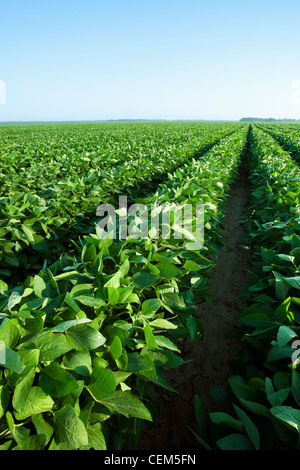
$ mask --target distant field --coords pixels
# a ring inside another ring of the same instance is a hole
[[[133,122],[48,124],[0,126],[0,307],[0,449],[52,450],[57,449],[186,449],[187,442],[191,449],[291,450],[299,448],[300,382],[298,359],[300,316],[300,125],[290,123],[192,122]],[[118,209],[120,196],[141,207],[138,222],[142,223],[143,210],[151,221],[154,206],[159,217],[168,203],[180,208],[201,205],[204,210],[204,244],[193,244],[193,236],[179,226],[176,217],[171,218],[173,232],[171,237],[147,231],[147,237],[99,238],[97,209],[102,203]],[[226,342],[229,331],[232,347]]]

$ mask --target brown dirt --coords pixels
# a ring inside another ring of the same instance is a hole
[[[223,243],[216,265],[212,270],[211,288],[214,298],[211,306],[205,303],[199,306],[197,312],[203,324],[203,339],[199,342],[192,342],[186,341],[181,349],[182,357],[186,360],[193,359],[193,361],[178,368],[168,371],[164,374],[169,384],[177,390],[178,394],[162,389],[158,389],[156,398],[160,407],[160,417],[154,428],[150,430],[144,427],[137,450],[184,450],[188,444],[187,439],[193,437],[187,426],[193,427],[194,419],[194,394],[199,395],[206,405],[209,411],[214,410],[210,395],[210,385],[215,384],[227,386],[228,378],[235,373],[234,364],[237,354],[241,347],[241,343],[228,335],[233,328],[238,327],[234,315],[240,311],[244,302],[241,297],[245,290],[245,285],[249,277],[247,269],[251,263],[251,254],[241,246],[243,236],[247,231],[247,224],[238,223],[247,215],[249,196],[249,185],[245,159],[243,159],[237,180],[231,186],[226,207],[226,214],[222,223],[223,227],[221,231]]]

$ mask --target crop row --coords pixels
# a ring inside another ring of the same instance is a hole
[[[244,152],[247,128],[244,127],[219,143],[199,161],[194,159],[171,174],[152,196],[142,201],[148,207],[156,202],[156,209],[166,202],[171,201],[179,206],[203,204],[205,211],[205,241],[203,249],[191,249],[191,240],[172,238],[128,238],[124,240],[100,239],[95,233],[85,237],[82,252],[63,255],[49,267],[45,266],[37,275],[28,277],[24,284],[12,289],[2,280],[0,301],[2,321],[0,331],[0,353],[5,354],[0,385],[0,449],[120,449],[125,442],[132,447],[137,443],[143,421],[155,422],[157,411],[153,403],[156,386],[172,389],[163,377],[163,369],[185,367],[179,349],[182,338],[189,334],[190,340],[197,340],[201,334],[201,325],[194,315],[194,303],[204,301],[211,295],[207,287],[208,271],[212,265],[210,259],[220,242],[219,225],[223,215],[228,188],[237,175],[239,163]]]
[[[252,186],[248,245],[253,252],[253,282],[247,292],[249,304],[238,317],[239,321],[243,326],[241,339],[243,347],[237,375],[228,379],[232,394],[226,390],[217,388],[212,391],[219,411],[207,414],[200,399],[196,396],[196,405],[198,424],[198,441],[207,448],[242,450],[288,450],[299,449],[300,397],[299,348],[300,318],[300,203],[300,170],[291,158],[271,136],[256,127],[250,132],[248,160],[249,174]]]
[[[110,136],[112,150],[107,144],[108,136],[104,141],[102,151],[92,156],[91,147],[100,146],[96,139],[93,144],[87,143],[91,155],[85,156],[80,145],[80,132],[73,146],[69,142],[75,139],[71,132],[65,144],[70,144],[70,151],[64,147],[56,156],[56,144],[52,146],[51,139],[55,140],[55,125],[44,142],[40,133],[36,134],[41,137],[40,150],[34,138],[30,145],[30,126],[19,133],[25,141],[22,147],[13,139],[11,146],[2,151],[1,178],[0,218],[1,264],[0,275],[15,282],[26,272],[38,272],[46,261],[50,265],[59,254],[73,251],[80,238],[94,230],[96,219],[96,208],[103,202],[114,202],[118,195],[125,192],[133,198],[133,194],[153,191],[153,182],[159,177],[164,178],[168,173],[194,156],[198,157],[223,137],[239,129],[240,125],[197,125],[175,127],[169,138],[165,137],[165,132],[154,126],[153,136],[138,132],[135,128],[124,131],[124,142],[121,136],[119,144],[123,162],[118,165],[118,157],[111,157],[118,134]],[[104,151],[109,151],[109,163],[105,169],[97,167]],[[0,130],[9,134],[9,127]],[[27,129],[28,143],[23,135]],[[82,132],[86,139],[89,135]],[[133,144],[137,140],[137,149]]]
[[[258,127],[266,132],[267,132],[273,137],[277,140],[284,149],[286,151],[293,157],[298,164],[300,163],[300,130],[299,126],[295,125],[287,129],[285,126],[269,126],[263,125]]]

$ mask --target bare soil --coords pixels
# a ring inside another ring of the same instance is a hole
[[[187,340],[181,347],[182,356],[185,360],[194,359],[189,363],[183,365],[164,374],[169,384],[177,390],[178,394],[162,389],[157,389],[157,395],[156,399],[160,408],[160,418],[153,429],[143,428],[137,450],[185,450],[188,445],[188,439],[193,437],[187,426],[194,427],[194,398],[195,394],[199,395],[207,406],[208,411],[213,411],[214,407],[210,394],[210,388],[212,384],[227,386],[229,377],[235,373],[235,360],[241,347],[241,342],[233,338],[230,332],[235,328],[239,327],[234,315],[239,312],[246,301],[242,295],[245,291],[245,287],[249,278],[248,269],[251,265],[251,254],[242,245],[242,240],[247,231],[247,223],[239,223],[246,218],[249,200],[249,185],[245,157],[241,163],[237,180],[231,185],[221,232],[223,245],[216,261],[216,266],[212,269],[211,290],[214,296],[211,307],[205,303],[199,306],[197,313],[203,323],[203,339],[199,342],[191,342]]]

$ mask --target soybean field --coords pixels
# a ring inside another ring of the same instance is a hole
[[[226,450],[299,450],[300,407],[300,124],[274,123],[167,121],[163,122],[103,122],[11,125],[0,125],[0,450],[6,450]],[[202,210],[203,236],[202,243],[178,223],[179,219],[171,213],[169,230],[152,230],[150,220],[160,221],[168,204],[181,209],[200,206]],[[99,232],[100,208],[116,209],[113,221],[114,237]],[[120,236],[123,220],[135,225],[135,232]],[[120,208],[120,201],[126,200],[127,208]],[[129,214],[128,207],[136,209],[135,216]],[[148,228],[139,236],[141,226]]]

